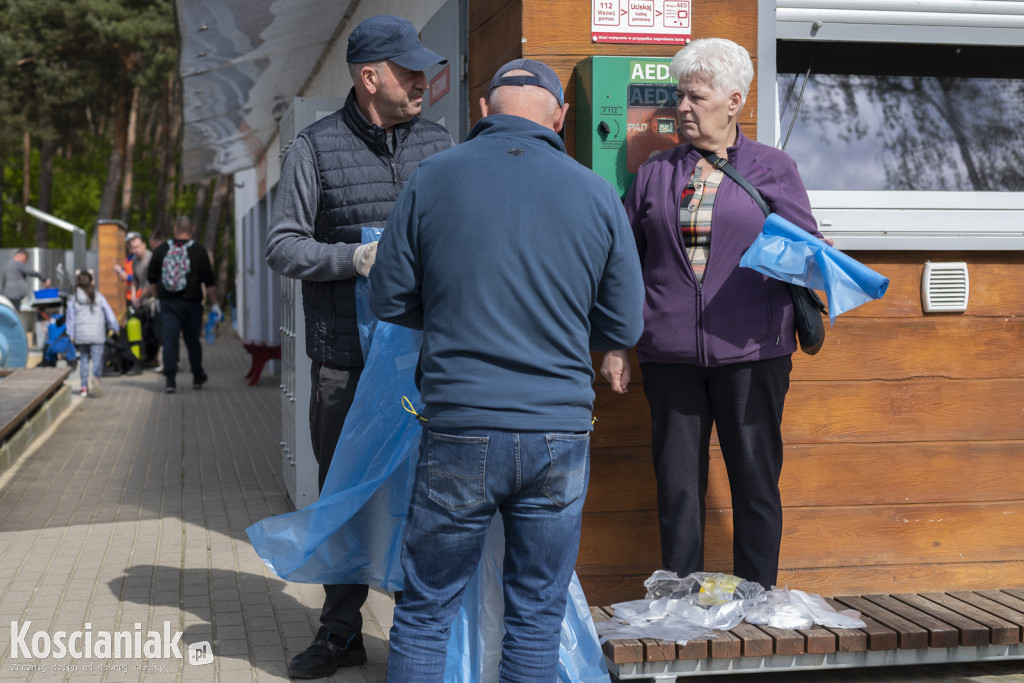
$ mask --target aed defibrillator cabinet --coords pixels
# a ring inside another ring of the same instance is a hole
[[[676,123],[676,82],[669,75],[670,58],[655,58],[608,56],[591,56],[577,64],[577,120],[576,159],[607,179],[623,197],[630,187],[640,165],[655,153],[676,146],[679,142]]]

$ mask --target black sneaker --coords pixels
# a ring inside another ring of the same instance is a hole
[[[176,387],[174,382],[168,381],[165,386],[165,393],[171,394],[175,393]]]
[[[337,636],[327,636],[322,628],[316,638],[308,648],[291,660],[288,666],[288,673],[290,678],[312,679],[330,676],[342,667],[358,666],[366,663],[367,657],[361,634],[354,634],[341,646],[335,640]]]
[[[200,376],[194,378],[193,385],[193,389],[196,390],[202,389],[203,385],[208,381],[208,377],[205,372]]]

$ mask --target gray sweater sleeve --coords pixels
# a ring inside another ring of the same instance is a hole
[[[284,160],[266,243],[265,257],[269,268],[282,275],[302,280],[325,281],[352,279],[357,275],[353,265],[354,250],[360,245],[352,243],[329,244],[317,241],[314,236],[314,225],[320,198],[320,191],[316,161],[307,141],[300,137],[293,143]]]

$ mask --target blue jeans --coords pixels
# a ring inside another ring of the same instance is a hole
[[[104,344],[75,344],[79,354],[79,365],[81,384],[82,387],[88,387],[90,357],[92,361],[92,375],[98,378],[102,376],[104,352]]]
[[[442,682],[450,627],[460,605],[462,594],[480,559],[491,518],[500,509],[506,542],[503,575],[505,615],[499,680],[535,683],[556,680],[559,642],[568,589],[578,551],[582,510],[589,477],[589,434],[472,430],[424,431],[404,537],[402,563],[406,579],[391,631],[388,682]]]

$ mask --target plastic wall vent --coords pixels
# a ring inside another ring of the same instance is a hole
[[[922,282],[922,296],[924,312],[966,312],[969,294],[969,280],[966,262],[953,262],[939,263],[927,262],[924,266],[924,270]]]

